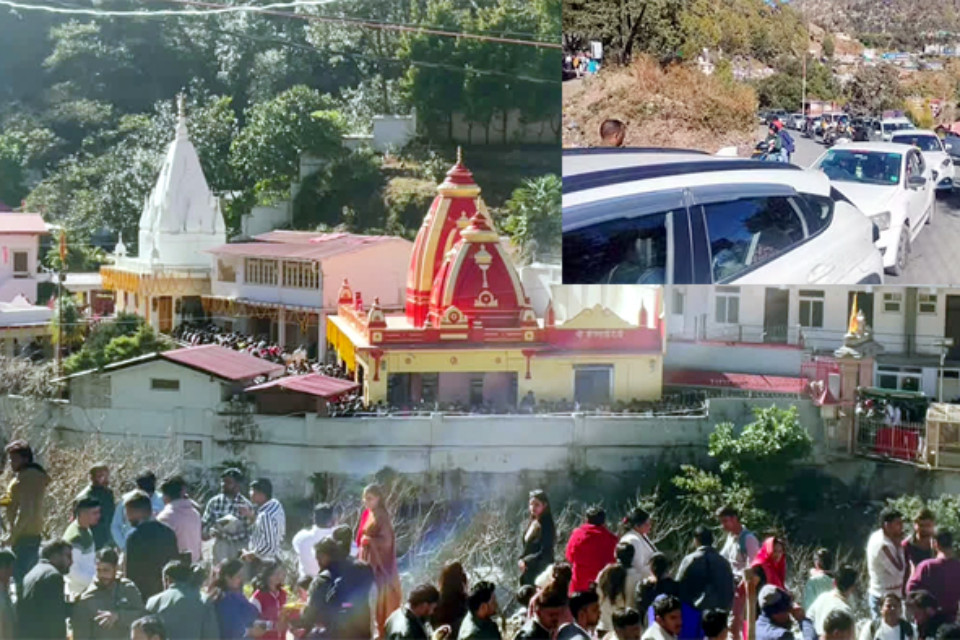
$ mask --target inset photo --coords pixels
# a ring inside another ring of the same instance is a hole
[[[960,262],[950,259],[951,248],[960,240],[960,196],[955,194],[955,163],[960,161],[960,117],[957,104],[960,64],[948,37],[916,24],[901,26],[894,35],[861,11],[839,14],[810,3],[742,0],[713,3],[564,3],[563,162],[563,279],[566,284],[948,284],[960,282]]]

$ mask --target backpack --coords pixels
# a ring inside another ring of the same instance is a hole
[[[900,640],[912,640],[914,637],[913,627],[907,622],[901,619],[899,622]],[[872,620],[870,624],[870,636],[871,640],[875,639],[880,628],[881,621],[879,619],[875,620]]]
[[[747,557],[747,553],[746,540],[747,536],[751,536],[754,534],[744,526],[741,531],[738,537],[738,543],[739,553],[745,558]]]
[[[789,154],[793,154],[795,151],[795,142],[791,135],[785,129],[781,129],[780,133],[782,144],[783,149]]]

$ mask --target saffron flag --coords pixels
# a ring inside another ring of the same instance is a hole
[[[857,293],[854,296],[848,327],[848,334],[857,334],[859,331],[858,310],[858,306]]]
[[[66,265],[67,249],[65,231],[61,228],[59,243],[59,253],[61,264],[61,269]]]

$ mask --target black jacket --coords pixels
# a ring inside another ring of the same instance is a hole
[[[527,620],[514,637],[514,640],[551,640],[551,633],[543,627],[536,619],[531,618]]]
[[[710,609],[730,610],[734,599],[734,579],[730,563],[712,547],[702,546],[684,558],[677,573],[677,577],[681,599],[697,608],[700,612]]]
[[[501,640],[502,637],[498,626],[493,620],[489,619],[482,620],[478,618],[472,613],[468,613],[461,624],[457,640]]]
[[[384,640],[429,640],[429,634],[425,622],[418,619],[406,606],[402,606],[401,608],[393,612],[386,621],[384,628]]]
[[[60,640],[66,638],[66,620],[68,616],[68,606],[65,600],[63,575],[51,564],[46,560],[41,560],[25,576],[23,582],[23,596],[17,603],[18,638],[27,639]]]
[[[523,533],[523,549],[522,558],[526,567],[520,579],[521,585],[533,585],[538,575],[554,562],[554,548],[556,541],[555,525],[551,514],[540,520],[540,533],[527,541],[526,532],[529,527],[529,523]]]
[[[339,640],[370,640],[372,624],[369,595],[374,584],[373,570],[365,563],[348,558],[336,563],[326,570],[322,571],[311,583],[308,609],[302,622],[310,626],[320,623],[327,629],[324,637],[335,638]]]

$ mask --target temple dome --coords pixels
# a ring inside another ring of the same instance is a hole
[[[472,218],[478,214],[485,219],[489,228],[493,229],[493,221],[480,195],[480,188],[475,182],[472,174],[462,161],[462,156],[458,148],[457,162],[447,173],[445,179],[437,188],[438,193],[431,205],[417,234],[408,271],[406,305],[406,316],[415,327],[423,326],[429,312],[431,291],[436,277],[444,258],[460,238],[462,231],[467,228]]]
[[[432,287],[428,317],[431,325],[436,327],[467,322],[490,328],[517,327],[528,324],[533,316],[516,270],[501,246],[498,235],[484,215],[478,211],[470,220],[468,226],[459,234],[461,238],[446,255],[440,267]],[[455,310],[455,316],[464,318],[460,323],[450,322],[451,309]]]

